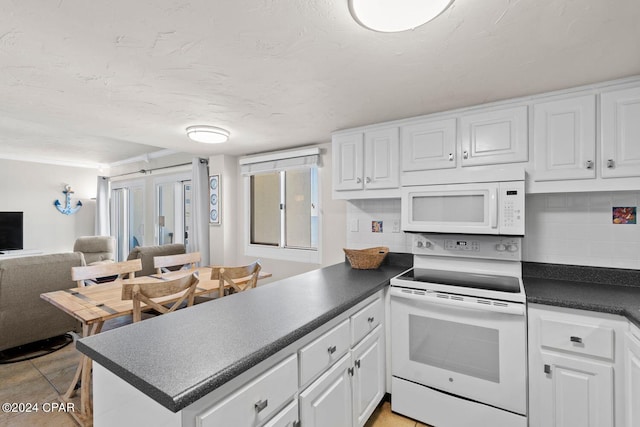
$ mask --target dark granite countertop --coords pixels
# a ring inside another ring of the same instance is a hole
[[[569,266],[553,264],[523,263],[523,280],[528,302],[609,313],[624,316],[640,328],[640,270],[633,270],[576,266]]]
[[[77,349],[171,411],[177,412],[314,330],[389,284],[389,280],[411,266],[412,258],[403,254],[389,254],[387,263],[376,270],[354,270],[345,262],[260,286],[250,291],[233,295],[82,339],[77,342]]]

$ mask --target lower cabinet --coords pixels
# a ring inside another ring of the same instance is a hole
[[[336,426],[347,427],[351,426],[362,427],[383,397],[385,389],[385,364],[382,326],[379,326],[373,331],[348,354],[344,356],[300,394],[300,422],[303,427],[331,427]]]
[[[625,394],[626,416],[626,427],[640,427],[640,330],[638,330],[638,335],[628,332],[625,338]]]
[[[540,426],[587,427],[597,427],[614,426],[614,410],[613,367],[609,364],[585,360],[575,357],[543,352],[542,357],[543,366],[537,368],[542,372],[531,381],[538,381],[540,385],[540,391],[537,397]]]
[[[625,408],[629,407],[624,398],[625,394],[624,383],[627,375],[623,359],[624,337],[629,325],[627,320],[618,316],[573,309],[530,304],[528,309],[529,337],[529,427],[605,427],[640,426],[636,424],[626,424]],[[637,359],[638,377],[640,381],[640,359]]]

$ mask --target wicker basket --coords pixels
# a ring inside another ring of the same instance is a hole
[[[360,250],[350,249],[343,249],[353,269],[376,269],[379,267],[389,251],[389,247],[374,247]]]

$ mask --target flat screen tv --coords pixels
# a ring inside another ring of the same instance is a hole
[[[0,212],[0,251],[5,250],[23,250],[23,212]]]

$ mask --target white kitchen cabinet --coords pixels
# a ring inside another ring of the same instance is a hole
[[[534,104],[533,123],[533,133],[535,166],[532,175],[536,181],[584,179],[596,178],[596,95],[587,95]]]
[[[334,197],[350,198],[367,197],[376,197],[380,194],[384,197],[388,197],[392,194],[377,193],[380,190],[397,189],[399,185],[399,171],[400,167],[399,152],[399,131],[397,126],[388,128],[374,129],[368,131],[343,134],[335,134],[332,139],[333,161],[333,189],[336,193],[351,191],[342,195],[334,193]]]
[[[199,427],[230,426],[259,426],[271,417],[275,411],[293,397],[298,388],[298,379],[297,358],[294,354],[241,388],[211,408],[196,416],[196,423]]]
[[[373,412],[384,395],[385,391],[385,355],[384,336],[382,332],[382,326],[378,326],[368,337],[352,350],[352,359],[354,368],[353,383],[353,413],[354,417],[353,424],[356,427],[362,427]]]
[[[628,326],[626,319],[611,315],[567,308],[528,304],[529,401],[529,427],[622,427],[624,418],[624,371],[622,338]]]
[[[603,178],[630,177],[640,177],[640,87],[601,93],[601,173]]]
[[[301,425],[305,427],[321,427],[340,426],[347,427],[352,425],[352,401],[351,374],[352,370],[351,355],[347,354],[299,395],[300,417]]]
[[[333,153],[333,186],[334,190],[362,190],[364,186],[362,178],[363,174],[364,150],[363,133],[356,133],[354,134],[338,135],[333,137],[332,147]]]
[[[411,171],[455,168],[457,164],[456,159],[456,118],[437,120],[426,120],[401,126],[400,131],[401,136],[402,172]]]
[[[463,167],[467,166],[490,165],[506,163],[524,162],[528,161],[528,106],[521,106],[464,114],[460,118],[462,159],[460,163]]]
[[[298,401],[299,400],[295,399],[288,405],[277,414],[267,423],[262,427],[296,427],[299,420],[298,413]]]
[[[541,372],[537,375],[532,371],[530,380],[539,382],[539,394],[533,398],[538,401],[539,416],[535,418],[539,423],[534,425],[549,427],[614,427],[614,409],[613,366],[609,364],[544,351],[541,358],[543,366],[531,367]]]
[[[631,332],[627,332],[625,339],[625,348],[624,352],[625,362],[625,387],[626,427],[640,427],[640,329],[637,336]]]

